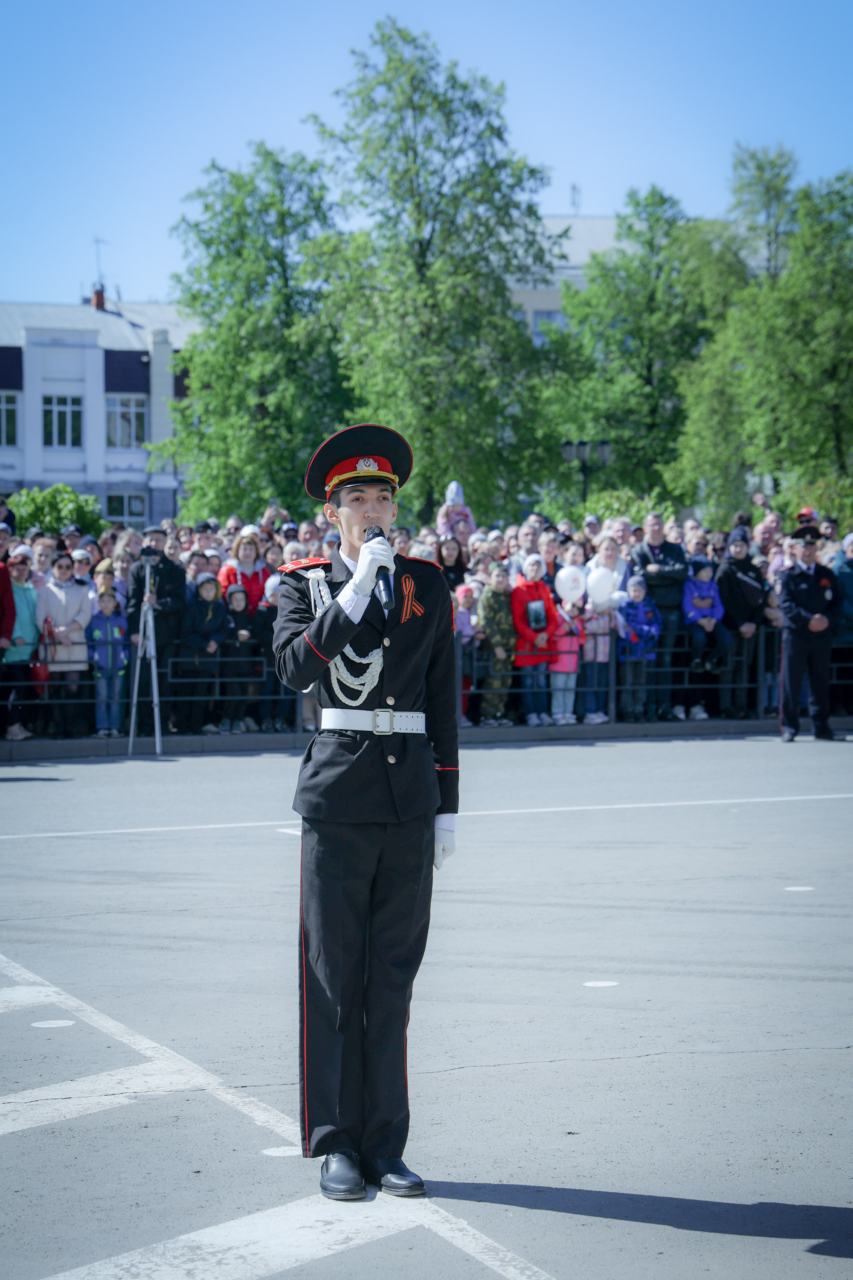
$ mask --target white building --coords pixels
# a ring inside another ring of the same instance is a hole
[[[537,289],[513,287],[513,298],[524,315],[535,339],[542,340],[542,325],[561,323],[561,286],[564,281],[571,282],[581,289],[585,287],[584,272],[592,253],[605,253],[616,246],[616,217],[575,216],[544,216],[543,221],[549,234],[556,235],[568,229],[569,235],[562,244],[567,260],[558,267],[553,281]]]
[[[9,495],[21,487],[45,487],[61,482],[98,497],[106,516],[138,527],[175,515],[180,481],[171,465],[154,464],[144,444],[160,442],[173,434],[168,402],[184,395],[182,379],[172,371],[172,358],[183,346],[192,329],[173,305],[114,303],[97,290],[89,306],[0,303],[0,492]]]
[[[173,434],[168,402],[185,394],[181,377],[173,372],[172,361],[196,327],[169,304],[112,302],[98,289],[89,304],[73,305],[0,303],[0,493],[9,496],[22,487],[47,487],[60,481],[99,498],[106,516],[138,527],[176,515],[181,481],[173,466],[154,462],[144,444],[161,442]],[[542,325],[561,322],[561,283],[567,279],[584,288],[584,271],[591,253],[604,253],[615,245],[615,217],[550,216],[543,220],[551,235],[570,229],[565,245],[566,259],[547,286],[513,289],[513,297],[536,339],[543,340]]]

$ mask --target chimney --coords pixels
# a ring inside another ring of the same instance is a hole
[[[89,303],[96,309],[103,311],[105,310],[105,292],[103,283],[94,284],[92,296]]]

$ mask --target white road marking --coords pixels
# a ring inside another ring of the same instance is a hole
[[[268,821],[201,824],[121,829],[104,829],[81,831],[62,831],[10,834],[0,835],[0,840],[21,839],[66,838],[84,836],[143,834],[240,828],[274,826],[282,822],[282,818]]]
[[[29,1007],[41,1004],[50,1004],[55,1002],[55,991],[53,987],[20,985],[0,989],[0,1013]]]
[[[191,1280],[215,1276],[217,1280],[259,1280],[283,1271],[421,1226],[432,1231],[507,1280],[553,1280],[549,1275],[427,1200],[403,1201],[379,1194],[356,1204],[338,1203],[317,1195],[56,1275],[50,1280]]]
[[[262,1154],[272,1157],[284,1157],[301,1156],[301,1150],[299,1147],[287,1146],[280,1146],[262,1150]]]
[[[52,1280],[198,1280],[199,1276],[215,1276],[217,1280],[257,1280],[317,1258],[328,1256],[420,1225],[430,1230],[507,1280],[554,1280],[549,1275],[428,1200],[404,1201],[370,1192],[370,1201],[341,1205],[320,1195],[56,1275]],[[1,1012],[35,1003],[54,1003],[146,1057],[142,1064],[0,1098],[0,1135],[132,1104],[141,1097],[201,1088],[297,1146],[266,1149],[268,1155],[299,1155],[299,1128],[292,1119],[257,1099],[245,1096],[187,1059],[137,1033],[0,955],[0,969],[21,986],[6,989]]]
[[[537,808],[511,809],[484,811],[472,811],[460,813],[459,817],[522,815],[542,813],[593,812],[683,807],[752,804],[775,804],[793,801],[797,802],[853,799],[853,793],[835,793],[822,795],[788,795],[769,797],[751,797],[720,799],[701,798],[703,799],[594,805],[560,806]]]
[[[588,981],[583,983],[584,987],[599,988],[614,987],[620,985],[615,981]]]
[[[789,886],[784,890],[790,892],[807,892],[814,891],[814,888],[810,886]]]
[[[593,805],[560,806],[461,812],[458,817],[529,815],[543,813],[601,812],[683,807],[753,804],[777,804],[787,802],[846,800],[853,799],[853,793],[834,793],[830,794],[788,795],[768,797],[749,797],[722,799],[704,799]],[[266,827],[275,826],[282,830],[282,819],[260,822],[243,822],[118,829],[13,833],[2,833],[0,840],[69,838],[111,835],[152,834],[174,832]]]
[[[66,1027],[75,1025],[74,1020],[47,1020],[32,1022],[31,1026],[35,1028],[53,1028]]]
[[[299,1126],[294,1120],[257,1099],[226,1085],[216,1076],[169,1049],[135,1032],[0,955],[0,971],[22,984],[33,983],[29,989],[38,994],[36,1002],[56,1005],[134,1050],[149,1061],[131,1067],[0,1098],[0,1134],[52,1123],[128,1104],[141,1094],[204,1090],[285,1139],[298,1145],[300,1141]],[[0,1007],[0,1011],[23,1007],[26,997],[22,993]],[[18,992],[21,988],[10,988],[1,993]]]

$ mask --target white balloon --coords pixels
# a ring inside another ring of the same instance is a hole
[[[610,601],[610,597],[616,586],[616,577],[612,570],[602,567],[598,567],[591,572],[587,578],[586,587],[591,603],[598,609],[606,607]]]
[[[565,604],[572,604],[579,600],[586,590],[586,581],[584,573],[578,565],[571,565],[560,568],[555,578],[555,586],[557,593]]]

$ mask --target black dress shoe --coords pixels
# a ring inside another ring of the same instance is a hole
[[[822,740],[831,741],[835,739],[834,732],[828,727],[814,730],[814,738],[817,740]]]
[[[357,1153],[351,1150],[343,1150],[327,1155],[321,1168],[320,1187],[321,1191],[326,1197],[337,1200],[354,1200],[366,1198],[366,1189]]]
[[[422,1179],[408,1169],[400,1158],[374,1158],[362,1157],[361,1164],[365,1180],[380,1187],[382,1191],[398,1196],[416,1196],[425,1194],[425,1187]]]

